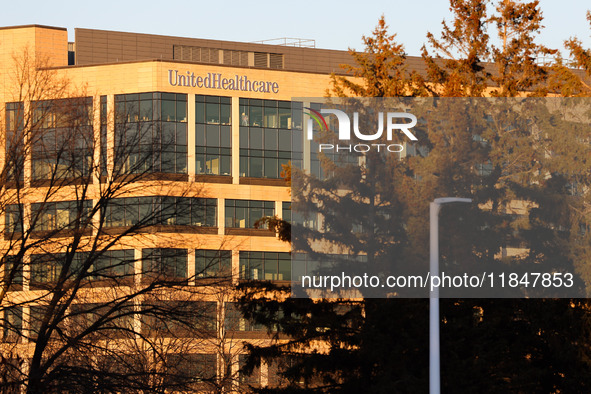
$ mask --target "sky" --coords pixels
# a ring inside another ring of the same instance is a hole
[[[20,2],[12,1],[3,4],[0,14],[0,26],[8,26],[28,24],[40,24],[68,28],[69,41],[74,41],[74,31],[75,27],[201,38],[249,42],[282,37],[292,37],[316,40],[316,47],[343,50],[350,48],[359,50],[363,48],[361,36],[370,34],[382,13],[390,27],[389,32],[397,34],[397,41],[405,45],[406,54],[419,56],[427,31],[439,36],[442,20],[450,18],[448,0],[401,0],[355,2],[346,0],[341,1],[303,0],[288,2],[277,0],[207,1],[193,0],[135,1],[117,0],[86,1],[76,0],[61,1],[57,0],[29,1]],[[577,35],[587,48],[591,48],[591,30],[585,16],[586,10],[591,8],[590,0],[540,0],[545,26],[538,42],[553,48],[562,48],[564,40]]]

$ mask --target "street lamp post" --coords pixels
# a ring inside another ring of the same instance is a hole
[[[430,355],[429,359],[430,375],[429,384],[430,390],[430,394],[440,394],[440,332],[439,309],[439,288],[437,287],[430,291],[430,319],[429,323],[430,333]],[[430,274],[432,277],[439,276],[439,255],[438,216],[442,204],[459,202],[464,203],[471,203],[473,199],[467,198],[446,197],[436,199],[430,203]]]

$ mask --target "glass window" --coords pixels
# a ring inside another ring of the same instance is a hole
[[[262,149],[263,147],[263,129],[259,128],[250,128],[249,133],[249,148],[252,149]]]
[[[40,288],[49,283],[57,282],[63,269],[66,265],[68,268],[66,279],[86,277],[86,271],[84,265],[88,258],[88,253],[84,252],[79,252],[72,254],[61,253],[51,254],[34,254],[30,256],[31,272],[31,288]]]
[[[219,104],[207,103],[206,104],[205,112],[206,114],[206,120],[207,124],[220,124]]]
[[[229,277],[231,276],[232,262],[232,252],[224,250],[205,250],[199,249],[195,251],[195,275],[200,278],[205,277],[215,277],[222,276]]]
[[[245,318],[235,303],[228,302],[224,303],[225,309],[225,313],[224,326],[227,331],[264,331],[265,327],[261,324]]]
[[[283,220],[289,223],[292,221],[291,212],[291,202],[282,202],[282,216]]]
[[[104,333],[110,337],[119,337],[125,335],[124,330],[133,330],[134,324],[134,318],[135,312],[133,302],[125,302],[117,307],[116,310],[112,310],[112,305],[105,303],[95,303],[73,304],[70,308],[70,316],[74,323],[72,328],[75,332],[79,332],[87,328],[102,318],[104,319],[100,326],[103,329],[113,329],[118,331],[110,331]]]
[[[246,363],[246,359],[247,355],[243,354],[239,354],[239,382],[240,386],[245,388],[250,387],[256,387],[260,386],[260,381],[261,373],[259,368],[255,368],[249,376],[243,370]]]
[[[134,270],[135,254],[133,249],[127,249],[125,250],[111,250],[103,252],[93,263],[92,274],[94,279],[102,280],[109,279],[119,280],[120,279],[134,275]]]
[[[12,306],[14,307],[4,308],[3,315],[3,322],[2,326],[3,330],[3,340],[8,343],[14,343],[19,342],[22,334],[23,312],[21,306]]]
[[[88,216],[92,206],[92,201],[87,200],[85,201],[71,201],[55,202],[35,203],[31,204],[31,226],[33,231],[56,231],[70,229],[81,229],[88,228],[90,217]]]
[[[278,149],[279,151],[288,152],[291,148],[291,133],[287,130],[279,130],[278,137]]]
[[[239,270],[241,279],[260,280],[291,280],[291,257],[290,253],[278,252],[262,252],[240,251],[240,261]]]
[[[250,121],[249,126],[254,127],[263,127],[263,111],[262,107],[260,107],[252,106],[251,108],[250,106],[249,117]]]
[[[248,161],[250,173],[248,174],[253,177],[259,177],[259,178],[263,177],[263,159],[260,157],[250,157],[249,161]]]
[[[220,104],[220,123],[223,125],[230,125],[231,123],[231,104]]]
[[[291,280],[291,257],[289,253],[278,253],[278,267],[277,274],[274,279],[279,280]],[[269,271],[266,270],[266,275],[270,275],[274,276],[275,274],[272,269]],[[269,267],[272,268],[274,267]]]
[[[5,233],[23,233],[23,225],[22,216],[23,204],[11,204],[6,206],[5,219]]]
[[[284,129],[290,129],[292,128],[292,124],[291,120],[292,112],[291,108],[287,107],[288,108],[278,108],[278,123],[277,127]]]
[[[278,120],[278,113],[277,108],[274,108],[264,107],[264,119],[263,126],[267,128],[277,128],[279,123]]]
[[[208,175],[231,175],[231,100],[229,97],[207,96],[197,95],[195,100],[196,110],[196,134],[195,138],[196,144],[196,173]]]
[[[171,173],[187,173],[187,94],[157,93],[128,94],[115,96],[115,164],[115,173],[152,173],[156,172]]]
[[[266,178],[277,178],[278,164],[278,160],[274,158],[265,158],[264,161],[264,171],[263,176]]]
[[[31,102],[35,123],[32,127],[31,139],[32,145],[32,170],[33,180],[68,179],[72,178],[89,177],[93,164],[94,137],[92,127],[92,97],[78,98]]]
[[[265,129],[264,132],[264,149],[270,151],[277,151],[278,132],[276,130],[270,129]]]
[[[179,122],[187,122],[187,111],[186,96],[184,95],[176,95],[176,121]]]
[[[241,118],[240,119],[240,126],[249,126],[250,122],[249,121],[249,114],[248,116],[249,111],[249,107],[246,105],[240,105],[239,110]]]
[[[216,302],[193,301],[188,302],[184,301],[154,301],[150,302],[144,302],[142,306],[141,323],[141,329],[144,335],[151,335],[153,333],[159,336],[168,336],[172,335],[186,337],[187,333],[191,334],[195,332],[214,331],[217,329],[217,306]]]
[[[167,372],[164,378],[164,387],[181,387],[186,384],[191,382],[210,381],[215,381],[217,368],[217,358],[215,354],[198,354],[177,353],[166,355],[166,364]],[[194,388],[198,391],[198,385]]]
[[[105,207],[105,227],[116,227],[162,225],[204,226],[217,227],[217,199],[178,197],[169,197],[156,196],[135,198],[133,197],[114,199]]]
[[[13,181],[18,180],[22,182],[24,179],[24,142],[23,138],[24,114],[23,116],[24,106],[22,102],[15,103],[6,103],[5,118],[6,118],[5,147],[5,156],[7,172],[7,181]]]
[[[168,122],[172,122],[176,121],[176,105],[175,101],[169,100],[162,100],[162,120]]]
[[[274,208],[274,201],[240,200],[227,199],[225,202],[225,221],[226,227],[245,228],[254,228],[254,223],[263,217],[275,215]]]
[[[301,103],[285,101],[245,99],[240,99],[241,124],[240,131],[240,175],[246,177],[281,178],[283,167],[291,161],[300,167],[303,156],[301,149],[291,149],[302,145],[297,139],[301,137],[301,120],[297,126],[295,122],[296,112],[300,120],[302,109]]]
[[[231,128],[229,127],[221,127],[220,130],[220,146],[228,148],[231,148]]]
[[[30,307],[30,312],[28,318],[29,322],[30,336],[31,340],[35,341],[37,338],[45,315],[47,310],[47,305],[34,305]]]
[[[215,144],[219,146],[220,132],[219,128],[214,126],[207,126],[206,129],[206,141],[218,142]]]
[[[153,104],[152,100],[147,100],[143,99],[145,100],[140,101],[139,112],[139,120],[142,121],[151,121],[153,118]]]
[[[13,285],[22,285],[23,281],[23,265],[22,260],[18,259],[16,255],[8,255],[3,258],[4,276],[4,282]]]
[[[23,128],[24,120],[23,114],[24,106],[22,102],[16,102],[12,103],[6,103],[6,130],[11,131],[20,130]]]
[[[187,278],[187,249],[142,249],[142,271],[145,276],[162,276],[166,278],[176,279],[181,278]]]

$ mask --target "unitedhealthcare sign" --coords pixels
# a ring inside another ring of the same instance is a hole
[[[251,92],[266,93],[279,93],[279,84],[276,82],[261,80],[252,80],[244,75],[235,75],[229,78],[225,77],[220,73],[208,73],[204,75],[196,75],[190,71],[183,73],[173,69],[168,69],[168,81],[171,86],[178,86],[204,88],[226,90]]]

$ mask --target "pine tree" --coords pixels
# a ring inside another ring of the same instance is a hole
[[[577,37],[573,37],[563,43],[568,51],[572,60],[566,63],[560,56],[557,60],[557,63],[552,67],[551,86],[553,90],[559,92],[561,96],[570,97],[574,96],[587,97],[591,95],[591,50],[583,48],[582,42]],[[586,18],[591,26],[591,11],[587,11]]]
[[[522,2],[518,0],[501,0],[496,9],[497,13],[491,19],[497,29],[500,46],[492,46],[492,59],[496,69],[491,78],[497,87],[491,91],[493,96],[502,97],[513,97],[521,95],[528,91],[527,96],[545,96],[548,92],[546,85],[549,70],[538,62],[544,62],[546,57],[556,54],[556,50],[548,48],[535,42],[535,37],[541,31],[543,18],[539,5],[539,1]]]
[[[363,36],[362,39],[365,46],[362,53],[350,48],[349,52],[354,61],[354,65],[346,64],[342,65],[343,71],[354,78],[332,74],[331,79],[332,91],[327,92],[328,96],[339,97],[353,96],[366,97],[394,97],[407,96],[411,94],[411,87],[408,73],[405,66],[406,55],[403,45],[395,42],[396,34],[390,34],[383,14],[371,36]]]
[[[583,163],[589,152],[585,147],[584,116],[576,121],[568,116],[577,103],[568,103],[553,112],[540,100],[519,101],[508,97],[523,95],[546,95],[547,70],[536,63],[537,57],[553,53],[533,40],[541,28],[541,14],[537,2],[521,3],[503,0],[492,17],[487,16],[486,1],[450,1],[454,17],[453,28],[445,24],[441,41],[429,36],[430,44],[444,59],[424,53],[429,79],[415,75],[403,93],[460,98],[413,103],[412,111],[424,121],[416,127],[421,146],[414,146],[417,155],[392,162],[379,155],[365,154],[364,165],[355,168],[339,167],[325,160],[334,174],[332,185],[324,180],[305,177],[305,182],[332,192],[339,187],[356,192],[356,196],[333,193],[324,202],[344,209],[342,217],[326,218],[333,233],[331,241],[364,251],[366,239],[351,234],[354,213],[363,212],[361,201],[386,201],[396,222],[388,234],[398,241],[390,254],[411,267],[428,260],[428,203],[436,197],[451,196],[473,197],[475,203],[469,208],[450,207],[441,213],[441,223],[453,223],[453,230],[441,233],[441,266],[459,264],[462,269],[488,270],[508,267],[518,273],[533,267],[545,273],[568,269],[580,261],[578,271],[584,274],[589,231],[579,234],[584,200],[570,192],[577,183],[585,190],[588,169]],[[420,299],[311,300],[286,298],[290,290],[265,285],[246,289],[242,308],[248,316],[269,327],[280,326],[287,337],[270,346],[250,346],[251,365],[290,357],[284,372],[292,386],[266,392],[408,392],[427,391],[427,303]],[[587,391],[589,364],[585,326],[588,315],[586,303],[574,300],[456,299],[441,300],[443,389],[455,392],[474,392],[486,386],[490,392],[513,391],[520,392]],[[389,63],[395,69],[375,71],[374,56],[360,58],[357,85],[343,77],[333,78],[332,96],[386,94],[389,77],[404,69],[401,63]],[[489,45],[487,31],[490,22],[499,27],[504,44],[499,48]],[[502,248],[520,243],[525,253],[498,259]],[[468,98],[484,96],[489,90],[506,99],[482,101]],[[481,62],[493,60],[490,75]],[[389,37],[379,26],[373,34]],[[378,241],[379,232],[368,233]]]
[[[269,327],[279,327],[289,340],[279,341],[271,346],[249,346],[250,369],[262,362],[275,363],[288,357],[291,362],[284,374],[292,384],[289,388],[272,390],[276,392],[305,391],[330,392],[386,392],[394,388],[401,392],[414,392],[419,388],[426,389],[424,362],[427,340],[425,300],[390,300],[366,299],[362,302],[345,299],[332,299],[318,300],[287,298],[289,291],[268,284],[261,287],[246,286],[242,306],[245,316]],[[368,154],[364,158],[365,166],[338,166],[326,158],[322,159],[329,177],[321,178],[296,175],[296,179],[311,183],[311,191],[320,191],[314,198],[321,201],[326,208],[324,212],[347,212],[346,218],[333,215],[325,216],[325,224],[331,231],[315,235],[360,254],[370,250],[375,251],[365,255],[371,263],[390,255],[399,255],[404,244],[402,222],[380,221],[376,214],[378,210],[387,211],[392,218],[400,216],[401,204],[396,202],[395,182],[397,175],[404,175],[405,164],[393,155]],[[346,68],[356,79],[333,76],[332,96],[398,96],[408,94],[410,82],[403,66],[404,56],[402,46],[394,42],[394,36],[388,34],[385,21],[382,16],[372,36],[364,38],[366,53],[352,53],[357,65]],[[323,195],[322,191],[331,190],[350,190],[345,196]],[[291,204],[306,204],[309,196],[293,195]],[[362,223],[375,231],[363,234],[355,233],[355,227]],[[384,238],[393,237],[399,242],[384,249]],[[296,192],[306,188],[294,184],[292,190]],[[309,352],[317,343],[322,350]],[[356,214],[364,217],[363,221],[352,217]],[[392,358],[391,352],[395,352],[400,357]],[[396,332],[397,338],[392,337],[392,329]],[[408,321],[399,317],[408,316]]]
[[[446,21],[442,21],[442,31],[440,39],[436,39],[432,33],[427,33],[427,40],[435,55],[430,54],[426,45],[422,49],[422,56],[426,66],[426,78],[415,74],[415,79],[430,95],[445,97],[478,97],[483,95],[488,85],[489,73],[482,63],[487,60],[489,55],[489,36],[487,32],[487,6],[488,0],[450,0],[450,10],[453,14],[453,20],[450,27]]]

